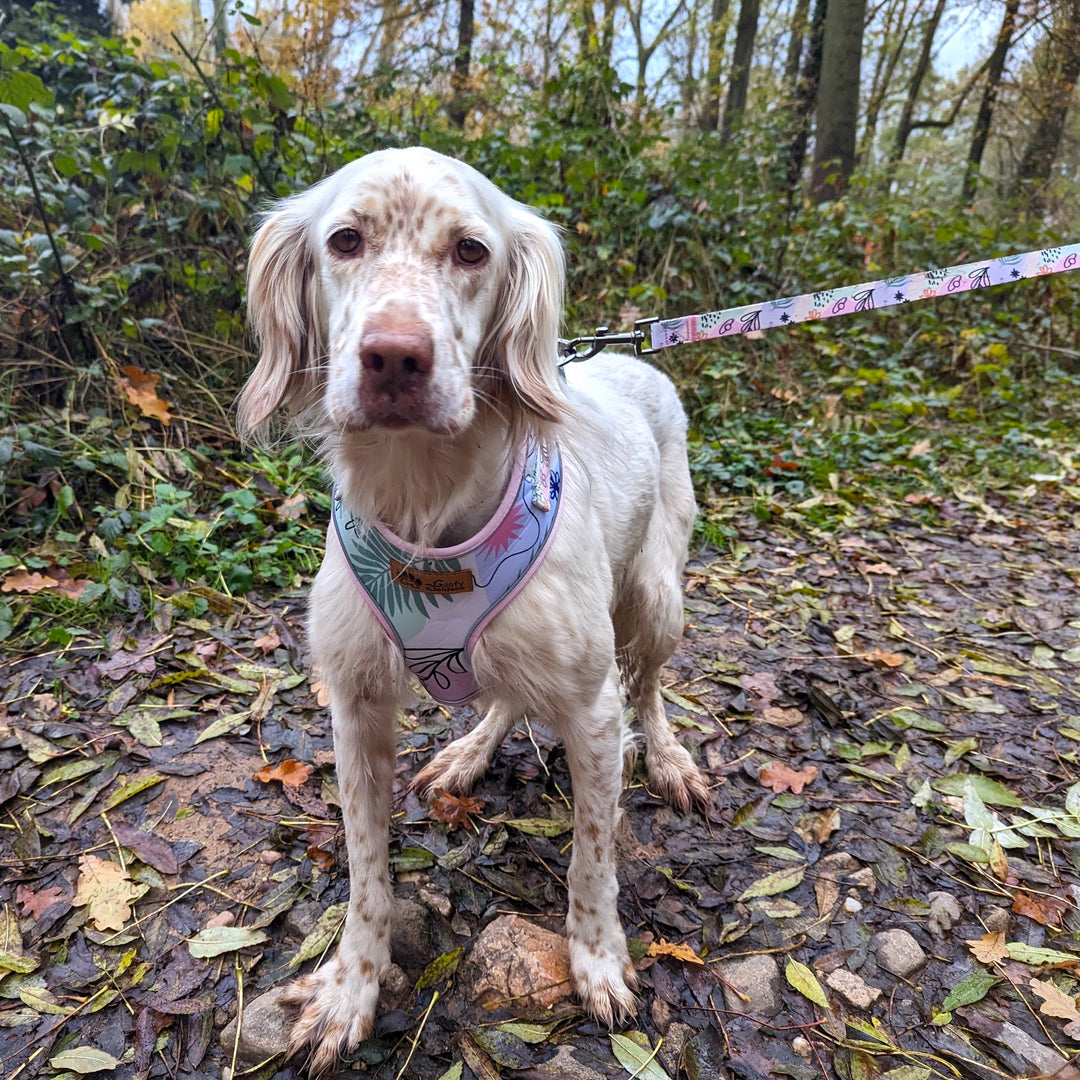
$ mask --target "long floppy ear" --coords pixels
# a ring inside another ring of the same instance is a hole
[[[485,350],[487,362],[502,369],[509,383],[508,405],[513,413],[524,411],[526,424],[534,427],[536,421],[560,422],[571,411],[563,389],[558,367],[558,342],[565,283],[565,258],[556,228],[519,204],[511,204],[506,275]]]
[[[285,202],[264,220],[253,239],[247,276],[248,322],[261,349],[260,358],[238,398],[237,424],[241,437],[258,442],[267,436],[282,405],[295,419],[316,404],[319,370],[324,354],[324,320],[320,291],[308,234],[310,217],[303,194]]]

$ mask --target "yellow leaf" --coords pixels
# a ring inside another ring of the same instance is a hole
[[[828,998],[818,979],[809,967],[793,959],[788,959],[785,970],[785,978],[791,986],[810,1001],[824,1008],[829,1008]]]
[[[646,951],[647,956],[660,956],[667,955],[683,961],[701,965],[703,961],[692,948],[687,945],[679,943],[670,943],[662,938],[657,942],[650,943]]]
[[[169,412],[169,405],[157,396],[156,387],[161,376],[147,373],[132,364],[122,368],[123,377],[120,381],[121,386],[131,403],[136,406],[144,416],[158,420],[164,425],[168,425],[172,417]]]

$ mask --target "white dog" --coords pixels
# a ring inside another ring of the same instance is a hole
[[[388,863],[396,710],[409,698],[411,673],[440,699],[458,704],[480,693],[489,711],[473,732],[442,750],[416,780],[416,787],[462,792],[481,776],[514,720],[523,715],[545,719],[565,743],[576,814],[566,921],[574,986],[589,1013],[609,1025],[633,1011],[635,979],[618,916],[614,838],[624,751],[620,672],[644,733],[650,787],[681,811],[710,800],[703,777],[666,722],[658,676],[683,632],[682,569],[695,510],[685,448],[686,419],[670,381],[642,361],[599,356],[560,375],[557,346],[564,280],[563,254],[555,229],[461,162],[418,148],[370,153],[269,213],[255,236],[248,275],[250,315],[263,353],[239,400],[239,428],[258,438],[284,405],[300,430],[319,439],[337,491],[335,522],[311,596],[310,643],[329,692],[351,882],[351,899],[341,943],[331,962],[297,981],[290,998],[301,1006],[290,1049],[308,1049],[311,1069],[319,1073],[372,1032],[380,978],[389,965],[392,894]]]

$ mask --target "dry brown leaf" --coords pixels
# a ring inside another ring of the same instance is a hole
[[[432,819],[448,824],[454,829],[470,825],[470,815],[479,814],[484,808],[484,801],[469,797],[458,797],[440,788],[435,791],[430,814]]]
[[[6,576],[0,587],[0,591],[25,593],[33,595],[49,589],[72,599],[78,599],[87,586],[91,583],[89,579],[73,579],[67,576],[58,577],[20,570]]]
[[[905,657],[897,653],[888,653],[879,648],[875,649],[861,657],[870,663],[889,668],[896,668],[902,666],[905,661]]]
[[[275,511],[280,520],[293,520],[298,519],[305,513],[307,500],[306,496],[301,493],[297,493],[284,499],[275,506]]]
[[[141,893],[140,887],[130,880],[124,868],[109,860],[87,854],[80,857],[80,871],[72,904],[77,907],[88,905],[88,915],[98,930],[121,930],[131,913],[130,903]]]
[[[1037,896],[1019,890],[1014,896],[1012,910],[1016,913],[1026,916],[1043,925],[1048,925],[1052,927],[1061,927],[1064,914],[1068,907],[1067,903],[1059,897],[1047,894]]]
[[[783,708],[771,706],[764,709],[762,713],[762,719],[770,725],[783,728],[794,728],[806,720],[805,714],[797,708]]]
[[[24,916],[30,916],[36,921],[53,904],[64,898],[62,889],[56,885],[36,892],[25,885],[19,884],[16,890],[16,900]]]
[[[840,826],[841,820],[839,808],[834,807],[823,811],[807,813],[800,816],[795,826],[795,833],[806,842],[814,841],[823,845]]]
[[[157,396],[156,387],[160,379],[159,375],[148,373],[133,365],[122,368],[121,387],[132,404],[136,406],[144,416],[158,420],[164,425],[168,425],[173,417],[169,412],[169,405]]]
[[[281,645],[281,639],[279,634],[276,629],[271,629],[268,633],[260,637],[253,642],[254,647],[260,649],[264,654],[272,651]]]
[[[888,564],[883,562],[875,563],[865,563],[859,562],[859,569],[865,574],[891,576],[895,576],[899,574],[898,570]]]
[[[679,943],[669,943],[663,937],[657,942],[650,943],[646,951],[647,956],[670,956],[683,961],[700,965],[705,963],[690,946]]]
[[[1067,1020],[1064,1031],[1069,1038],[1080,1039],[1080,1013],[1075,999],[1061,990],[1051,982],[1032,978],[1028,984],[1033,992],[1044,1000],[1038,1009],[1043,1015]]]
[[[756,672],[739,676],[739,682],[743,688],[760,698],[760,704],[765,707],[772,705],[781,695],[774,675],[769,672]]]
[[[759,782],[778,794],[786,791],[790,791],[795,794],[800,794],[806,785],[812,782],[819,774],[818,766],[810,765],[797,772],[780,762],[772,762],[761,769],[758,775]]]
[[[997,963],[1006,958],[1009,952],[1003,931],[987,932],[978,939],[967,939],[966,943],[970,946],[973,956],[982,963],[989,964]]]
[[[909,459],[926,454],[931,450],[931,443],[929,439],[923,439],[918,441],[910,447],[907,456]]]
[[[299,786],[306,782],[312,771],[312,766],[303,764],[291,759],[287,759],[276,766],[265,766],[254,774],[254,779],[267,783],[277,780],[288,786]]]

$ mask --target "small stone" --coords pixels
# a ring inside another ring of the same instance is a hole
[[[392,917],[391,950],[393,961],[410,974],[418,976],[432,959],[431,911],[416,900],[398,899],[395,903]]]
[[[869,986],[860,976],[844,968],[839,968],[825,975],[825,981],[829,987],[838,993],[856,1008],[868,1009],[872,1003],[881,997],[882,991],[878,988]]]
[[[847,876],[846,880],[848,884],[866,889],[872,896],[876,890],[877,882],[872,867],[864,867]]]
[[[723,990],[726,1007],[732,1011],[766,1017],[776,1016],[782,1009],[781,984],[781,975],[778,963],[772,955],[755,955],[722,962],[718,965],[720,975],[725,983]]]
[[[402,969],[395,964],[391,964],[380,982],[380,991],[377,1008],[377,1016],[402,1008],[411,991],[413,983]]]
[[[605,1080],[604,1075],[578,1060],[571,1045],[564,1044],[559,1046],[555,1055],[530,1071],[529,1075],[540,1080],[548,1078],[555,1080]]]
[[[928,927],[931,933],[939,935],[951,929],[954,924],[960,920],[962,912],[956,897],[952,894],[944,891],[933,891],[928,894],[928,899],[931,911],[928,921]]]
[[[284,1054],[287,1048],[289,1034],[296,1010],[281,1003],[281,997],[287,990],[288,986],[280,986],[270,990],[244,1007],[237,1054],[238,1061],[253,1065],[275,1056]],[[231,1056],[236,1035],[237,1019],[233,1018],[221,1032],[220,1042],[227,1055]]]
[[[926,964],[927,960],[925,953],[911,934],[901,929],[892,929],[875,934],[871,940],[871,945],[880,966],[902,978],[909,976]]]
[[[1011,920],[1011,912],[1006,908],[995,905],[985,905],[981,912],[983,922],[988,932],[993,933],[998,932],[1007,933]]]
[[[855,914],[861,911],[863,906],[861,902],[854,896],[849,896],[844,899],[842,907],[844,911],[850,914]]]
[[[301,942],[308,934],[314,930],[323,910],[322,906],[313,900],[293,905],[284,916],[283,928],[288,937]]]
[[[508,915],[497,918],[481,931],[459,973],[458,985],[465,997],[492,1008],[512,1002],[515,1008],[542,1013],[572,994],[568,944],[562,936],[543,929],[518,916]]]
[[[792,1040],[791,1047],[794,1053],[801,1058],[808,1060],[813,1055],[813,1048],[809,1041],[801,1035],[796,1037]]]
[[[221,927],[232,926],[235,922],[235,914],[230,910],[224,910],[211,917],[205,924],[207,929]]]
[[[272,849],[268,849],[261,852],[258,857],[259,862],[266,865],[273,865],[282,858],[282,853]]]

